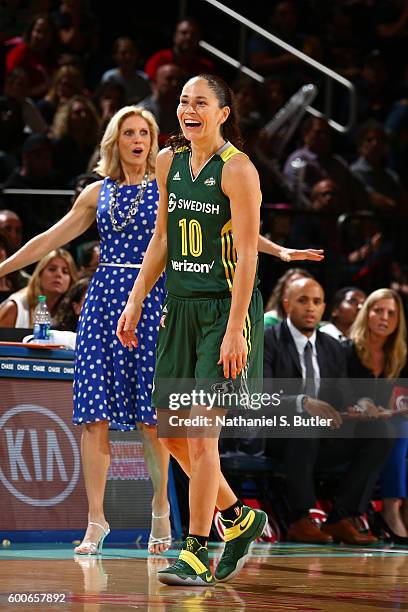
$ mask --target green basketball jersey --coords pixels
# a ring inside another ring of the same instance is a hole
[[[166,269],[166,285],[169,293],[179,297],[204,296],[220,297],[229,295],[231,291],[237,259],[232,232],[230,202],[221,189],[222,170],[225,163],[233,156],[241,152],[228,141],[213,155],[201,169],[197,176],[193,178],[191,167],[191,153],[188,147],[182,147],[175,152],[167,179],[168,201],[168,220],[167,239],[168,255]]]

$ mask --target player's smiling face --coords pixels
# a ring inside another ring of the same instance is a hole
[[[217,136],[221,124],[225,122],[229,114],[229,107],[220,107],[218,98],[205,79],[195,77],[187,82],[183,88],[177,110],[177,114],[180,125],[184,135],[187,139],[193,142],[201,140],[205,138]]]

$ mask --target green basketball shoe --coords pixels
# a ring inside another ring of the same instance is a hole
[[[159,571],[157,575],[160,582],[167,585],[198,586],[214,586],[216,582],[210,570],[207,548],[200,545],[200,544],[194,537],[188,537],[184,543],[178,559],[174,564],[163,570]]]
[[[261,535],[267,522],[267,514],[263,511],[246,506],[242,506],[240,516],[233,521],[220,518],[225,527],[224,535],[225,547],[222,555],[215,572],[215,576],[216,580],[221,582],[230,580],[239,573],[244,566],[250,544]]]

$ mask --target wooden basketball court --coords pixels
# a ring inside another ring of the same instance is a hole
[[[408,610],[408,549],[383,546],[361,548],[331,545],[323,547],[285,544],[254,544],[244,570],[231,582],[217,585],[213,588],[188,588],[163,586],[157,580],[156,571],[163,568],[177,556],[177,550],[170,550],[165,557],[149,557],[144,550],[127,547],[105,547],[102,557],[74,557],[72,548],[67,545],[25,545],[13,543],[0,549],[0,609],[9,611],[34,610],[83,610],[88,612],[134,610],[162,612],[227,610],[231,612],[253,611],[358,612],[397,610]],[[216,563],[222,551],[222,546],[210,546],[212,562]]]

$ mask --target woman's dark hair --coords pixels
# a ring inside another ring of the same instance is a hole
[[[46,22],[51,33],[51,40],[50,47],[47,52],[47,56],[50,58],[54,58],[58,47],[59,40],[57,27],[53,18],[49,13],[38,13],[33,17],[31,21],[28,25],[23,35],[23,40],[28,44],[30,44],[31,35],[35,25],[40,19]]]
[[[349,292],[359,292],[364,294],[365,292],[361,289],[357,287],[353,286],[347,286],[337,290],[333,296],[330,302],[329,306],[327,310],[327,315],[330,321],[334,322],[335,318],[333,316],[333,312],[338,308],[345,298]]]
[[[301,268],[290,268],[278,279],[274,288],[270,295],[265,308],[265,312],[272,310],[276,310],[278,317],[282,319],[285,318],[285,313],[282,302],[286,286],[293,276],[298,275],[307,278],[314,278],[312,274],[305,269]]]
[[[90,280],[88,277],[84,277],[73,284],[59,304],[56,314],[53,320],[53,328],[63,331],[71,331],[75,332],[77,328],[79,317],[74,311],[73,306],[74,303],[80,303],[89,286]]]
[[[106,96],[109,92],[114,91],[118,92],[119,104],[119,108],[126,105],[126,92],[124,86],[119,82],[112,79],[100,83],[100,84],[95,91],[92,97],[93,102],[98,109],[100,108],[99,105],[102,98]]]
[[[222,136],[226,141],[230,141],[233,145],[242,150],[243,144],[241,133],[238,123],[235,99],[234,93],[224,80],[217,75],[209,74],[200,74],[193,78],[198,78],[206,80],[210,88],[214,93],[218,100],[219,108],[229,107],[230,113],[226,121],[222,124],[221,129]],[[167,139],[166,146],[170,146],[173,152],[184,145],[190,148],[190,142],[181,131]]]
[[[93,256],[94,249],[100,245],[100,241],[96,240],[95,241],[91,241],[81,244],[78,250],[79,251],[78,256],[78,263],[81,268],[86,268],[89,266]]]
[[[6,276],[11,285],[10,289],[14,292],[24,287],[27,283],[23,276],[19,270],[8,274]],[[4,249],[6,253],[7,258],[14,254],[15,250],[12,245],[6,232],[0,229],[0,244]]]

